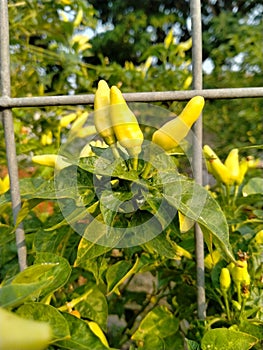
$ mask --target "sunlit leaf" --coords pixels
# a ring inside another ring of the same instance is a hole
[[[156,336],[160,338],[164,338],[175,333],[178,329],[179,325],[179,321],[167,308],[163,306],[159,306],[150,311],[144,318],[141,322],[138,329],[136,331],[132,336],[132,340],[133,339],[137,341],[142,341],[148,336],[152,335]]]
[[[132,275],[136,272],[139,262],[139,258],[137,258],[134,264],[132,262],[128,261],[122,260],[109,267],[109,268],[106,273],[107,286],[107,290],[108,294],[114,292],[119,293],[118,288],[120,285]]]
[[[74,349],[83,350],[108,350],[109,348],[104,345],[100,340],[90,329],[87,323],[80,319],[70,314],[64,313],[63,315],[67,322],[70,330],[70,339],[66,340],[62,340],[55,343],[63,349],[76,350]]]
[[[253,336],[249,334],[225,328],[219,328],[217,329],[213,329],[206,332],[201,342],[201,346],[202,350],[237,350],[235,349],[244,350],[248,350],[252,348],[259,340]]]
[[[61,313],[54,307],[50,305],[46,305],[41,303],[33,302],[35,303],[27,303],[19,307],[19,308],[16,312],[21,316],[28,319],[32,319],[40,321],[48,322],[51,327],[54,340],[58,340],[66,338],[70,338],[70,330],[67,322]]]

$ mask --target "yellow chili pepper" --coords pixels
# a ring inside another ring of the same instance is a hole
[[[143,134],[141,130],[136,117],[132,111],[129,108],[126,102],[123,97],[121,92],[116,86],[112,86],[110,90],[111,108],[111,119],[115,135],[121,146],[123,146],[127,151],[132,158],[137,159],[141,151],[141,147],[143,142]]]
[[[262,167],[262,161],[260,159],[256,159],[252,156],[249,156],[248,158],[247,156],[248,168],[253,168],[251,169],[255,168]]]
[[[10,187],[10,181],[8,173],[2,180],[0,177],[0,195],[1,195],[8,191]]]
[[[221,290],[227,291],[229,288],[231,284],[231,280],[230,273],[228,269],[229,268],[222,268],[220,275],[220,286]]]
[[[94,120],[95,126],[97,131],[107,144],[111,145],[116,143],[116,139],[112,125],[111,121],[110,110],[110,89],[106,81],[100,80],[98,84],[98,88],[95,94],[94,103]]]
[[[233,181],[235,183],[239,176],[239,159],[238,150],[237,148],[233,148],[229,153],[226,159],[224,165],[228,168],[230,176]]]
[[[250,276],[247,269],[247,261],[245,260],[237,260],[235,267],[232,269],[231,273],[233,280],[235,284],[240,284],[249,285],[250,283]]]
[[[204,260],[205,267],[208,269],[212,269],[220,260],[221,259],[221,255],[219,251],[218,250],[214,250],[211,254],[206,255],[205,259]]]
[[[166,151],[168,151],[178,146],[178,145],[187,135],[195,121],[199,118],[205,102],[203,96],[195,96],[189,101],[179,116],[163,125],[161,128],[154,132],[152,139],[153,143],[154,143],[161,147]]]
[[[32,161],[37,164],[41,165],[55,168],[56,167],[58,169],[62,169],[71,165],[72,164],[68,163],[64,157],[54,154],[46,154],[44,155],[37,155],[32,157]]]
[[[239,173],[237,179],[236,177],[236,181],[237,185],[239,185],[243,182],[244,178],[245,175],[249,167],[247,159],[245,159],[245,158],[241,160],[239,164]]]
[[[66,127],[73,121],[77,118],[77,113],[71,113],[61,118],[60,122],[60,126],[62,127]]]
[[[74,122],[71,127],[71,133],[79,133],[83,126],[87,120],[89,115],[87,111],[83,111],[85,112],[81,112],[77,119]]]
[[[48,322],[42,322],[23,318],[12,312],[6,310],[0,307],[0,336],[1,350],[42,350],[46,349],[49,344],[52,340],[52,331],[50,326]]]
[[[52,132],[53,131],[49,130],[47,131],[43,134],[41,136],[41,143],[43,146],[50,145],[52,144],[53,138]]]
[[[233,182],[231,178],[229,170],[221,161],[213,150],[207,145],[206,144],[203,148],[204,154],[207,164],[209,164],[207,167],[209,172],[218,180],[222,182],[227,185],[229,185]]]
[[[261,230],[258,232],[257,233],[254,238],[254,241],[256,244],[263,245],[263,230]]]

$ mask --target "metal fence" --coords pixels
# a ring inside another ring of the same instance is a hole
[[[21,201],[19,187],[18,169],[12,112],[12,108],[51,106],[92,104],[94,99],[94,95],[90,94],[85,95],[11,98],[9,36],[8,0],[0,0],[0,111],[2,115],[4,129],[6,148],[6,152],[10,182],[13,215],[14,225],[16,222],[18,213],[21,207]],[[210,89],[208,90],[202,89],[202,42],[201,9],[200,0],[190,0],[190,9],[192,28],[192,36],[193,44],[192,51],[193,85],[191,91],[142,92],[122,94],[128,102],[146,102],[182,100],[187,100],[196,95],[202,95],[206,99],[227,99],[253,97],[263,97],[263,88],[258,87],[254,88],[238,88]],[[197,284],[197,293],[198,315],[199,319],[205,319],[205,291],[204,268],[204,251],[203,236],[199,226],[196,225],[195,229],[196,241],[196,262]],[[20,271],[26,268],[26,255],[25,236],[22,223],[16,228],[16,241]],[[194,147],[193,162],[194,176],[197,183],[202,184],[202,156],[200,147]],[[194,132],[196,137],[194,141],[202,144],[202,118],[199,119],[194,126]]]

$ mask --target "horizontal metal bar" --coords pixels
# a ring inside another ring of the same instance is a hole
[[[183,91],[168,91],[128,93],[123,93],[124,98],[129,102],[146,102],[169,101],[173,101],[175,100],[180,101],[187,100],[197,95],[201,95],[206,99],[223,99],[246,98],[256,98],[263,97],[263,87],[253,87],[249,88],[236,88],[214,89],[193,90]],[[4,96],[0,98],[0,109],[22,107],[37,107],[67,105],[78,105],[93,104],[94,100],[94,94],[87,94],[85,95],[43,96],[41,97],[28,97],[12,98]]]

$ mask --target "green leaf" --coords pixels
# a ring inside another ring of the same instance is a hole
[[[53,292],[64,285],[67,281],[71,273],[71,267],[66,259],[50,253],[38,253],[34,265],[17,274],[12,280],[6,281],[2,288],[0,290],[0,295],[3,306],[15,306],[20,304],[24,301],[30,299],[36,300],[35,299]]]
[[[44,230],[48,231],[52,231],[60,228],[63,226],[65,226],[73,224],[78,221],[86,217],[87,213],[86,213],[84,208],[83,207],[79,208],[77,206],[71,213],[67,215],[67,217],[62,220],[58,223]]]
[[[251,179],[250,179],[247,184],[243,187],[242,192],[243,196],[246,197],[250,195],[261,194],[262,194],[263,184],[263,178],[260,178],[256,177]]]
[[[164,196],[170,205],[172,205],[180,211],[186,216],[195,221],[197,221],[203,230],[207,244],[209,244],[211,237],[212,234],[213,242],[218,249],[223,252],[227,259],[235,260],[233,255],[231,246],[229,240],[229,235],[227,221],[224,214],[216,200],[201,186],[192,181],[182,178],[174,177],[174,181],[172,174],[170,174],[164,178],[168,181],[164,184],[165,190]]]
[[[141,322],[138,329],[136,331],[132,336],[132,339],[138,341],[144,341],[145,337],[150,336],[156,336],[160,338],[164,338],[173,334],[178,330],[179,325],[179,321],[166,307],[162,306],[158,306],[149,312]]]
[[[246,333],[251,335],[257,338],[262,341],[263,339],[263,322],[258,319],[253,324],[253,321],[247,320],[242,321],[239,327],[239,330]],[[255,302],[256,302],[255,298],[254,301]]]
[[[44,179],[38,178],[34,178],[30,177],[32,178],[25,178],[20,180],[19,183],[20,189],[20,193],[22,197],[26,197],[29,199],[35,198],[36,188],[38,188],[46,182]]]
[[[68,242],[69,236],[72,232],[72,229],[69,227],[62,227],[62,228],[49,232],[41,228],[35,233],[34,238],[33,245],[34,249],[38,252],[47,252],[60,255],[62,246],[64,248]]]
[[[100,213],[86,228],[84,234],[81,240],[78,248],[76,266],[79,264],[82,259],[91,259],[97,256],[99,256],[112,249],[112,247],[115,247],[120,240],[125,234],[125,229],[118,230],[118,228],[113,227],[109,226],[105,223],[101,214]]]
[[[109,348],[102,344],[99,338],[91,331],[86,322],[74,316],[67,313],[63,314],[67,322],[70,330],[70,339],[56,342],[56,344],[59,348],[73,350],[77,350],[75,349],[82,350],[108,350]]]
[[[114,292],[119,293],[118,290],[118,286],[119,286],[127,279],[133,274],[136,272],[139,262],[139,258],[137,258],[135,263],[133,265],[132,263],[128,261],[122,260],[109,267],[106,274],[107,288],[107,292],[108,294]]]
[[[101,156],[99,157],[95,157],[81,158],[79,162],[79,167],[87,171],[95,174],[104,176],[109,177],[118,177],[118,178],[130,181],[134,181],[138,180],[138,173],[135,171],[127,171],[127,167],[125,163],[122,159],[112,160],[110,148],[109,150],[104,152],[110,157],[106,158]]]
[[[16,227],[15,225],[14,231],[27,216],[32,209],[39,204],[42,200],[40,199],[34,199],[30,200],[24,201],[22,207],[19,212],[17,218],[16,223]]]
[[[51,253],[37,253],[35,261],[35,264],[40,264],[45,266],[47,264],[52,264],[54,265],[54,269],[48,272],[46,277],[49,282],[49,283],[42,291],[42,295],[52,293],[56,290],[62,287],[68,280],[71,274],[71,268],[67,259]]]
[[[242,350],[246,350],[250,349],[257,343],[258,339],[253,336],[249,334],[228,329],[224,328],[220,328],[216,329],[213,329],[207,332],[202,339],[201,344],[201,350],[235,350],[237,349]]]
[[[196,342],[192,340],[185,338],[185,341],[188,347],[188,350],[201,350],[200,345]]]
[[[169,238],[165,232],[163,232],[150,241],[144,244],[145,247],[151,251],[152,250],[157,253],[161,256],[164,256],[169,259],[178,259],[183,255],[191,259],[191,254],[179,246]]]
[[[23,302],[30,299],[34,300],[39,296],[41,292],[45,287],[49,286],[50,282],[47,278],[47,274],[52,272],[56,268],[56,264],[51,263],[44,265],[34,265],[29,267],[23,271],[17,274],[13,280],[6,282],[0,289],[0,294],[1,306],[6,307],[14,307],[19,305]]]
[[[51,327],[54,340],[58,340],[70,337],[70,332],[69,327],[67,322],[61,313],[53,306],[47,305],[40,303],[35,302],[33,303],[27,303],[21,306],[16,312],[16,313],[24,318],[31,319],[39,321],[48,322]]]
[[[123,206],[123,202],[128,201],[132,198],[132,193],[130,192],[114,192],[106,190],[101,194],[100,201],[100,207],[101,213],[103,217],[104,222],[109,226],[113,226],[113,223],[114,219],[118,213],[120,206]],[[126,208],[126,211],[134,211],[134,209],[132,205],[131,205],[130,209]]]
[[[81,313],[81,317],[89,319],[98,323],[101,328],[106,331],[107,326],[108,310],[108,306],[107,301],[103,293],[99,289],[96,285],[88,284],[85,289],[89,291],[87,298],[76,305],[76,309]]]
[[[36,296],[38,296],[40,292],[42,287],[47,283],[43,281],[41,282],[28,284],[28,285],[13,284],[4,286],[0,288],[0,302],[2,307],[15,307],[23,303],[24,301],[29,300],[35,300]]]
[[[40,178],[27,178],[20,180],[20,190],[22,198],[31,199],[56,199],[71,198],[77,200],[83,197],[86,202],[90,202],[94,197],[93,184],[88,173],[85,172],[86,176],[83,175],[84,172],[79,172],[77,166],[70,166],[56,174],[55,179],[51,179],[47,180]]]
[[[78,246],[77,255],[76,262],[75,260],[74,266],[80,266],[83,264],[85,265],[85,260],[90,260],[94,258],[102,255],[111,250],[112,248],[107,246],[103,246],[87,240],[85,237],[82,237]],[[91,225],[87,226],[90,227]]]
[[[163,339],[156,335],[155,336],[149,334],[145,336],[144,340],[140,342],[140,349],[145,350],[151,349],[152,350],[165,350],[166,348],[165,343]]]
[[[6,204],[11,202],[11,198],[10,191],[6,192],[5,194],[1,195],[0,196],[0,207],[2,211],[3,207],[4,209]]]

